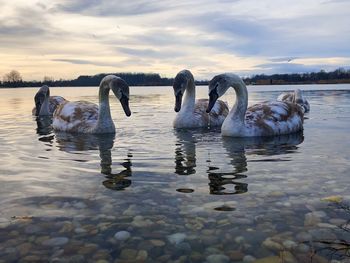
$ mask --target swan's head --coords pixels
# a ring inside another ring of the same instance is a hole
[[[175,112],[179,112],[181,109],[182,100],[183,94],[184,94],[186,89],[189,84],[194,83],[194,78],[192,74],[189,70],[181,70],[176,76],[174,80],[173,86],[175,98],[175,106],[174,108]]]
[[[206,111],[208,113],[210,112],[218,98],[222,96],[227,90],[230,86],[230,84],[227,78],[226,74],[222,74],[215,76],[209,83],[209,100],[208,107]]]
[[[129,106],[129,86],[122,78],[115,76],[112,77],[107,79],[108,80],[109,88],[112,90],[115,95],[119,100],[126,115],[126,116],[130,117],[131,113]],[[109,77],[110,76],[106,76],[105,78]]]
[[[46,84],[39,89],[34,98],[35,104],[35,116],[43,115],[47,115],[41,110],[43,104],[46,99],[49,99],[50,95],[50,91],[48,86]]]

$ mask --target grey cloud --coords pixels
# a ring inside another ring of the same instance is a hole
[[[280,57],[278,58],[270,58],[269,60],[272,62],[290,62],[298,58],[299,57]]]
[[[227,15],[222,16],[218,19],[208,19],[215,14],[207,14],[195,19],[204,23],[196,23],[200,26],[201,30],[218,35],[216,43],[212,40],[208,41],[204,41],[204,43],[218,49],[244,56],[284,56],[288,54],[293,57],[298,56],[350,56],[350,50],[348,46],[350,38],[345,26],[347,18],[343,18],[344,23],[337,26],[330,25],[330,21],[334,21],[336,15],[331,15],[331,17],[317,16],[307,16],[298,18],[298,20],[288,19],[274,19],[256,20],[247,18],[237,18]]]
[[[340,67],[340,66],[322,64],[314,65],[306,65],[298,63],[268,63],[264,64],[256,65],[255,68],[254,72],[257,73],[262,74],[266,74],[287,73],[298,73],[317,72],[323,70],[329,71],[334,70]]]
[[[86,60],[72,59],[52,59],[52,61],[61,62],[65,62],[73,64],[95,64],[91,61]]]
[[[324,4],[332,4],[345,3],[349,3],[349,1],[347,0],[327,0],[321,3]]]
[[[106,67],[118,67],[124,64],[123,63],[123,62],[110,63],[94,61],[89,60],[73,59],[52,59],[52,61],[59,62],[63,62],[73,64],[86,65],[90,65]]]
[[[38,2],[37,1],[36,6],[37,6],[42,9],[45,10],[47,9],[47,7],[44,3]]]
[[[48,31],[49,28],[47,20],[41,12],[39,12],[35,9],[19,8],[19,6],[16,10],[16,14],[10,17],[4,17],[0,18],[0,35],[6,35],[6,37],[13,36],[26,36],[41,35]]]
[[[78,13],[82,13],[95,16],[126,16],[144,14],[152,13],[161,11],[167,9],[172,3],[172,1],[166,1],[144,0],[134,1],[126,0],[110,1],[104,0],[100,1],[96,0],[79,0],[75,1],[67,1],[64,3],[57,4],[55,10],[60,11]]]
[[[163,50],[145,49],[137,49],[121,47],[119,47],[116,49],[120,52],[133,56],[149,57],[156,58],[165,58],[171,56],[179,56],[186,55],[184,54],[186,53],[172,50]]]
[[[350,41],[350,32],[345,32],[348,18],[343,18],[342,23],[337,14],[320,15],[312,14],[301,16],[296,19],[262,19],[252,15],[240,16],[237,12],[226,12],[225,7],[232,7],[237,1],[230,1],[222,0],[215,3],[204,1],[207,5],[199,5],[192,1],[174,4],[170,1],[130,1],[120,0],[117,6],[115,1],[98,1],[92,0],[80,1],[62,3],[61,10],[72,12],[81,12],[86,14],[95,15],[129,16],[141,14],[154,14],[154,19],[148,20],[149,29],[144,27],[144,34],[128,36],[127,40],[115,39],[112,44],[125,46],[130,44],[156,46],[161,50],[165,47],[177,45],[179,50],[183,46],[193,48],[197,46],[211,47],[221,53],[225,52],[241,56],[283,57],[287,55],[293,57],[312,56],[316,57],[323,56],[350,56],[350,50],[347,45]],[[159,52],[152,50],[131,50],[127,49],[121,51],[130,55],[141,55],[151,57],[158,57]],[[180,33],[182,28],[199,33],[191,39]],[[160,15],[161,11],[168,11],[166,16]],[[171,30],[158,25],[167,25]],[[214,11],[209,11],[211,6]],[[191,8],[191,12],[187,12]]]

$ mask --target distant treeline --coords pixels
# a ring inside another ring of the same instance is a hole
[[[322,71],[315,73],[289,74],[260,75],[244,78],[245,84],[256,85],[293,84],[315,84],[350,83],[350,70],[346,70],[341,68],[331,72]],[[109,74],[99,74],[92,76],[79,76],[78,78],[71,80],[54,80],[51,78],[46,78],[42,81],[22,81],[22,79],[18,80],[6,81],[0,82],[0,87],[38,87],[44,84],[51,86],[63,87],[68,86],[98,86],[103,77]],[[162,77],[158,74],[154,73],[149,74],[141,73],[110,73],[119,76],[125,80],[130,86],[169,86],[173,84],[173,78],[168,78]],[[207,85],[209,80],[201,80],[196,81],[196,85]]]
[[[306,73],[298,74],[285,74],[263,75],[265,74],[260,75],[256,75],[252,77],[243,79],[247,84],[258,85],[272,85],[277,84],[275,85],[292,84],[331,84],[346,83],[350,83],[350,70],[346,70],[342,68],[340,68],[331,72],[327,72],[323,70],[319,72]]]
[[[3,87],[38,87],[44,84],[51,86],[65,87],[66,86],[99,86],[101,81],[106,75],[111,74],[116,75],[122,78],[131,86],[165,86],[172,85],[173,79],[165,78],[162,77],[158,74],[132,73],[110,73],[106,74],[100,74],[92,76],[86,76],[84,75],[72,80],[57,80],[49,79],[42,81],[24,81],[2,82],[1,85]]]

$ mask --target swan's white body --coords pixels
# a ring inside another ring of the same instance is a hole
[[[125,82],[120,78],[113,75],[108,75],[102,79],[99,89],[99,105],[86,101],[66,102],[58,106],[53,116],[53,126],[54,130],[76,133],[88,133],[92,134],[115,133],[115,126],[111,117],[109,101],[109,90],[112,89],[116,96],[121,102],[124,110],[127,116],[131,114],[128,105],[129,88]],[[127,101],[125,106],[123,100]],[[128,99],[122,99],[126,96]]]
[[[235,104],[229,113],[222,125],[221,130],[223,136],[240,137],[269,136],[294,133],[303,129],[303,110],[297,105],[289,102],[273,101],[256,104],[248,108],[248,92],[244,83],[240,77],[234,74],[223,74],[216,76],[211,80],[209,85],[210,105],[219,97],[225,93],[229,87],[234,87],[236,94],[236,100]]]
[[[50,91],[48,86],[44,85],[39,89],[34,98],[36,106],[32,109],[32,114],[37,116],[52,115],[55,110],[57,106],[66,101],[63,97],[59,96],[50,96]]]
[[[176,97],[176,102],[175,111],[179,111],[175,118],[173,122],[173,128],[194,128],[214,126],[221,126],[228,113],[228,108],[227,104],[222,101],[218,100],[215,104],[212,110],[209,115],[206,111],[208,104],[208,99],[200,99],[196,100],[195,97],[196,96],[195,85],[193,76],[190,71],[186,70],[181,70],[177,75],[174,81],[174,92]],[[182,96],[185,92],[185,96],[182,104]]]
[[[297,89],[293,91],[295,92],[285,92],[279,95],[277,99],[279,101],[286,101],[291,102],[297,104],[303,108],[304,112],[309,112],[310,110],[310,105],[308,101],[303,97],[302,92],[300,89]]]

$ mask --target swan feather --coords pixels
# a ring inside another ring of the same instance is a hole
[[[98,105],[87,101],[78,101],[74,102],[67,102],[59,105],[57,109],[54,113],[54,118],[53,125],[56,130],[64,131],[68,131],[76,133],[88,133],[96,124],[98,117]]]

